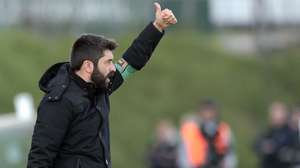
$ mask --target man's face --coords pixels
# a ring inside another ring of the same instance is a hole
[[[200,115],[201,123],[200,121],[202,132],[203,130],[204,135],[208,138],[214,138],[216,134],[218,129],[217,112],[215,108],[205,108],[201,110],[200,111]]]
[[[113,54],[111,50],[104,50],[103,55],[98,61],[97,66],[98,67],[94,67],[94,70],[91,76],[92,81],[100,88],[107,88],[110,82],[110,77],[112,77],[116,71],[115,67],[112,61],[113,59]]]
[[[217,119],[217,111],[215,109],[207,108],[208,109],[204,109],[200,111],[200,116],[202,120],[206,122],[207,121],[216,121]]]
[[[269,114],[271,125],[275,127],[280,127],[285,125],[287,121],[288,116],[288,112],[284,104],[276,102],[271,105]]]

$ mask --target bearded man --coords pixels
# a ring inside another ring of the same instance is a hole
[[[111,168],[109,128],[109,96],[118,88],[119,88],[125,79],[136,71],[141,70],[150,58],[152,53],[158,44],[164,33],[164,29],[178,21],[170,9],[161,10],[160,4],[155,3],[155,20],[148,25],[139,35],[123,55],[117,64],[113,64],[113,52],[117,45],[114,41],[101,36],[90,34],[83,35],[77,39],[73,45],[70,57],[70,62],[58,63],[50,67],[41,78],[39,82],[40,88],[45,94],[40,103],[36,121],[32,138],[32,143],[28,159],[27,168]]]

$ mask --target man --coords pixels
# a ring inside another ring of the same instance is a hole
[[[286,162],[288,162],[291,168],[299,168],[300,166],[300,106],[298,105],[294,107],[293,107],[289,122],[288,124],[290,133],[291,134],[290,137],[289,144],[282,148],[281,152],[282,153],[281,158]]]
[[[54,65],[48,69],[41,79],[39,85],[41,89],[45,94],[39,106],[36,122],[32,138],[32,144],[28,159],[28,168],[104,168],[111,167],[109,129],[109,95],[113,93],[123,82],[127,77],[135,71],[142,69],[150,57],[155,48],[164,34],[164,29],[177,22],[176,18],[170,9],[161,10],[160,4],[155,3],[155,18],[154,22],[149,24],[133,42],[115,66],[112,62],[113,58],[113,50],[118,46],[115,42],[102,36],[90,35],[83,35],[74,42],[69,63],[59,63]]]
[[[233,136],[230,128],[228,124],[224,122],[220,121],[218,105],[214,101],[208,100],[204,100],[206,101],[201,102],[198,110],[197,117],[191,118],[184,120],[182,125],[180,131],[182,142],[179,152],[179,160],[181,167],[188,168],[234,168],[236,165],[236,159],[235,154],[233,148]]]
[[[261,160],[261,168],[287,168],[291,166],[291,164],[286,157],[289,155],[285,150],[288,145],[292,143],[293,136],[288,126],[288,110],[285,104],[281,102],[274,102],[270,105],[269,114],[269,124],[268,128],[262,135],[257,138],[255,145],[255,149],[258,155]]]
[[[177,130],[169,120],[161,120],[157,125],[155,134],[155,138],[149,149],[147,159],[149,168],[178,168],[177,153],[178,155],[177,148],[177,141],[178,139],[177,134]]]

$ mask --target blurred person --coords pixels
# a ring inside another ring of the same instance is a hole
[[[179,156],[180,167],[183,168],[233,168],[236,166],[237,162],[233,146],[233,137],[232,132],[228,124],[220,120],[219,109],[218,105],[214,101],[206,100],[201,102],[197,113],[194,118],[190,117],[183,121],[180,131],[181,137],[181,144]]]
[[[127,77],[137,70],[141,70],[150,58],[152,53],[158,44],[164,33],[164,29],[177,22],[176,18],[170,9],[161,10],[160,4],[155,3],[155,20],[146,27],[133,42],[116,65],[112,63],[113,57],[113,50],[118,46],[115,42],[104,37],[90,34],[83,35],[76,40],[71,51],[70,62],[62,63],[58,63],[50,67],[42,77],[39,84],[40,89],[46,93],[39,106],[38,111],[37,118],[33,134],[31,147],[28,158],[28,168],[105,168],[111,167],[109,128],[109,97],[123,82]]]
[[[289,125],[290,133],[289,138],[290,136],[289,144],[283,147],[280,152],[281,155],[280,156],[281,160],[290,163],[290,167],[293,168],[300,168],[300,106],[297,106],[293,108],[290,119],[288,125]]]
[[[293,137],[293,143],[299,145],[300,145],[300,106],[297,106],[293,108],[292,113],[290,118],[289,127],[291,130]]]
[[[269,109],[269,128],[256,140],[255,149],[258,154],[261,161],[261,168],[290,168],[291,164],[285,157],[287,156],[285,150],[287,146],[291,144],[292,140],[291,132],[288,126],[288,110],[285,104],[281,102],[273,102]]]
[[[155,138],[154,142],[150,147],[148,154],[148,167],[151,168],[178,168],[177,154],[178,137],[176,128],[174,127],[170,121],[166,120],[163,120],[158,123],[156,130]]]

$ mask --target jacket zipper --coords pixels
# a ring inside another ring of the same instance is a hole
[[[105,160],[105,164],[107,168],[108,166],[109,168],[108,163],[106,156],[106,150],[105,145],[103,141],[103,138],[101,134],[102,131],[101,131],[103,127],[104,123],[104,117],[101,110],[101,106],[98,106],[97,99],[97,98],[96,96],[95,102],[96,108],[100,114],[101,118],[102,116],[100,128],[99,129],[98,136],[100,140],[101,146],[102,144],[103,152],[103,156]],[[103,96],[100,97],[103,98]],[[100,101],[99,99],[98,101]]]

